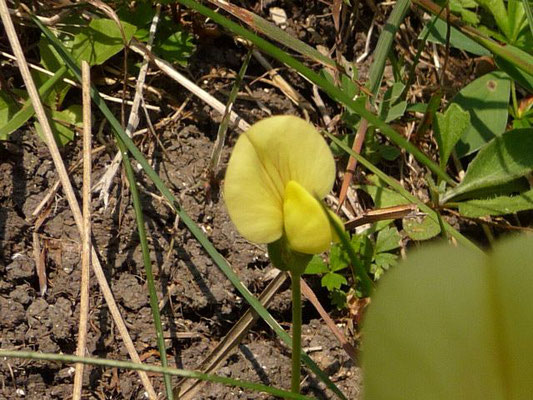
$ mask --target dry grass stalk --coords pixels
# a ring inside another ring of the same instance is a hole
[[[84,229],[82,239],[81,267],[80,308],[80,316],[76,354],[81,357],[85,356],[85,350],[87,339],[87,334],[89,307],[89,277],[91,242],[91,148],[91,135],[92,131],[91,120],[90,77],[90,66],[86,61],[82,61],[82,83],[83,127],[83,186],[82,190],[83,200],[82,204]],[[80,363],[75,365],[75,371],[73,393],[72,400],[81,400],[84,365]]]
[[[83,221],[82,214],[64,164],[47,118],[36,87],[31,75],[14,26],[5,0],[0,0],[0,16],[14,54],[18,60],[19,68],[30,98],[34,107],[37,118],[42,127],[43,133],[45,137],[45,142],[49,149],[56,169],[61,181],[64,191],[75,221],[81,236],[83,236]],[[130,336],[116,304],[99,261],[94,246],[91,253],[93,268],[108,307],[131,358],[135,362],[140,363],[140,359],[136,351]],[[145,371],[138,371],[141,380],[150,399],[156,399],[156,393]]]

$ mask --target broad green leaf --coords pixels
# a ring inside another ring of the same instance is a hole
[[[483,56],[487,56],[491,54],[491,52],[458,30],[457,28],[450,26],[450,46],[467,51],[475,55]],[[432,17],[438,21],[428,23],[419,35],[419,39],[424,37],[428,28],[431,31],[428,37],[428,41],[441,44],[446,44],[446,37],[447,27],[446,23],[436,17]]]
[[[533,189],[513,196],[502,196],[486,199],[478,199],[461,202],[459,204],[459,212],[464,216],[474,218],[491,215],[493,216],[502,215],[533,209]]]
[[[379,145],[378,148],[378,152],[380,156],[384,159],[388,161],[393,161],[398,157],[400,156],[401,152],[398,148],[393,146],[387,145]]]
[[[178,30],[162,41],[157,44],[154,49],[154,52],[169,62],[176,62],[183,66],[187,64],[188,60],[194,51],[195,47],[193,43],[193,39],[191,35],[184,31]]]
[[[329,258],[329,264],[330,262],[329,271],[335,272],[344,269],[348,266],[350,261],[347,253],[345,252],[340,244],[336,244],[331,247]],[[357,251],[357,249],[354,250]]]
[[[335,289],[339,289],[343,285],[347,285],[348,282],[344,276],[336,273],[334,272],[329,272],[323,276],[321,280],[321,284],[322,286],[327,288],[329,291],[333,291]]]
[[[454,147],[469,127],[470,121],[470,114],[462,109],[458,104],[452,102],[444,114],[440,113],[436,113],[435,126],[435,134],[440,156],[440,164],[444,169],[446,165]]]
[[[325,273],[329,270],[327,265],[322,259],[320,256],[314,255],[309,263],[308,263],[306,268],[304,274],[308,274],[312,275],[317,274],[321,274]]]
[[[402,223],[404,230],[409,237],[414,240],[419,241],[428,240],[438,235],[441,231],[440,225],[432,219],[426,216],[425,216],[420,219],[416,218],[404,218]]]
[[[377,235],[376,241],[375,248],[376,253],[387,252],[396,249],[400,247],[401,236],[398,231],[395,227],[387,227],[380,231]]]
[[[469,165],[463,180],[458,186],[446,192],[442,199],[444,203],[452,198],[472,192],[493,187],[511,182],[530,173],[533,169],[533,129],[520,129],[510,131],[501,136],[494,139],[486,146],[482,149]]]
[[[472,82],[460,91],[454,98],[452,102],[458,105],[464,110],[470,112],[470,128],[466,131],[456,147],[457,155],[461,157],[476,151],[486,143],[495,137],[499,136],[504,133],[507,122],[510,88],[510,80],[508,75],[501,71],[495,71],[482,76]]]
[[[374,274],[374,279],[377,280],[383,275],[385,271],[389,269],[392,266],[396,264],[397,260],[397,255],[389,253],[378,253],[375,258],[374,262],[370,267],[370,272]]]
[[[82,128],[82,109],[80,105],[73,105],[63,111],[55,111],[53,110],[48,114],[51,127],[59,147],[65,145],[73,139],[75,135],[72,129],[64,124],[71,125]],[[42,139],[44,136],[40,123],[35,122],[35,128]]]
[[[123,39],[119,28],[115,22],[110,19],[101,18],[99,19],[93,19],[86,28],[76,35],[72,44],[72,52],[75,59],[87,61],[91,65],[98,65],[102,64],[108,59],[123,49],[124,45]],[[127,42],[131,39],[136,30],[135,26],[125,22],[121,22]]]
[[[405,87],[404,83],[396,82],[386,91],[383,99],[380,105],[379,114],[382,120],[389,122],[398,118],[402,116],[405,112],[407,105],[407,101],[398,101]]]
[[[531,308],[533,241],[531,237],[521,236],[496,245],[493,252],[487,255],[444,244],[429,247],[408,255],[408,259],[389,272],[382,280],[367,311],[363,327],[362,360],[366,400],[408,399],[413,400],[443,399],[494,400],[529,400],[533,391],[531,372],[533,368],[533,315]]]

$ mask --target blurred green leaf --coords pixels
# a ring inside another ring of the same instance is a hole
[[[306,268],[304,272],[304,274],[308,274],[310,275],[326,273],[329,270],[327,265],[322,259],[320,256],[314,255],[310,262],[308,263]]]
[[[336,273],[334,272],[329,272],[323,276],[321,280],[321,285],[331,291],[338,289],[343,285],[347,285],[348,282],[344,276]]]
[[[435,126],[435,134],[440,156],[440,165],[444,168],[447,164],[449,158],[456,144],[468,129],[470,122],[470,114],[462,109],[458,104],[452,102],[444,114],[440,113],[436,113]]]
[[[394,254],[390,253],[378,253],[375,258],[374,263],[371,265],[370,272],[374,274],[374,279],[379,280],[386,270],[387,270],[392,266],[396,264],[398,256]]]
[[[73,55],[76,60],[85,60],[91,65],[100,65],[124,48],[123,39],[119,28],[115,22],[110,19],[100,18],[94,19],[88,24],[88,26],[75,35],[72,45],[72,51]],[[121,22],[127,42],[131,39],[137,27],[126,22]]]
[[[4,128],[13,117],[13,116],[17,111],[19,107],[16,102],[12,99],[8,93],[4,90],[5,91],[0,91],[0,140],[7,140],[10,133],[6,133]]]
[[[398,231],[395,227],[387,227],[380,231],[377,235],[375,247],[376,254],[377,253],[387,252],[396,249],[400,247],[401,236]]]
[[[437,236],[441,231],[440,225],[432,219],[425,216],[420,219],[418,218],[403,218],[403,228],[407,235],[412,239],[417,241],[421,241],[428,240],[432,238]]]
[[[396,82],[385,92],[383,100],[380,104],[379,113],[380,118],[386,122],[392,121],[402,116],[405,112],[407,105],[407,101],[399,101],[401,95],[402,95],[405,85],[400,82]]]
[[[533,367],[533,315],[531,308],[533,241],[531,237],[521,236],[496,245],[493,252],[488,255],[471,252],[463,248],[447,245],[431,246],[409,255],[407,260],[388,273],[381,282],[366,313],[363,330],[362,361],[366,400],[408,399],[413,400],[442,399],[497,400],[513,399],[522,400],[530,399],[533,389],[531,374]]]
[[[341,270],[347,268],[350,262],[349,256],[348,256],[347,252],[343,250],[342,246],[340,244],[336,244],[331,247],[329,258],[329,270],[332,272],[336,272]],[[356,251],[357,253],[357,249],[353,249]]]
[[[446,202],[452,198],[472,192],[493,187],[511,182],[516,179],[525,176],[533,171],[533,129],[520,129],[510,131],[501,136],[494,139],[486,146],[482,149],[469,165],[462,182],[456,187],[451,189],[443,195],[442,202]]]
[[[401,153],[399,149],[396,147],[388,145],[381,145],[377,148],[379,153],[382,158],[388,161],[393,161],[400,156]]]
[[[461,32],[456,27],[450,26],[450,45],[455,48],[467,51],[475,55],[483,56],[487,56],[491,54],[491,52]],[[434,23],[432,22],[426,24],[419,36],[419,39],[423,38],[426,34],[426,33],[429,28],[430,32],[427,40],[431,42],[442,44],[446,44],[446,37],[447,27],[446,22],[434,16],[433,19],[437,19]]]
[[[476,218],[490,215],[494,216],[514,213],[519,211],[523,211],[533,209],[533,189],[513,196],[499,196],[487,199],[477,199],[465,201],[459,203],[459,212],[466,217]]]
[[[495,57],[495,61],[498,67],[504,71],[516,81],[520,85],[529,92],[533,94],[533,75],[529,74],[522,70],[518,68],[510,62],[504,59],[499,57]]]
[[[179,30],[177,30],[163,40],[157,42],[156,46],[154,48],[154,53],[155,53],[169,62],[176,62],[184,66],[187,64],[188,60],[194,51],[195,47],[192,36],[186,32]]]
[[[476,151],[485,144],[495,137],[502,135],[505,130],[507,124],[510,88],[510,80],[508,75],[501,71],[496,71],[486,74],[472,82],[464,88],[453,98],[452,102],[458,105],[464,110],[470,112],[470,128],[466,131],[456,147],[457,155],[461,157]]]
[[[53,110],[47,113],[52,130],[57,143],[59,146],[63,146],[72,140],[75,135],[73,130],[64,124],[71,125],[82,128],[82,109],[81,105],[73,105],[62,111],[57,111]],[[35,122],[35,128],[42,139],[44,136],[40,122]]]

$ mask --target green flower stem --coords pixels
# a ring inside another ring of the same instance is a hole
[[[292,366],[291,389],[291,393],[300,394],[300,380],[301,358],[301,337],[302,315],[301,292],[301,287],[300,282],[301,274],[293,272],[291,272],[292,296]]]

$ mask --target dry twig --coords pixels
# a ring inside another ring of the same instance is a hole
[[[82,270],[81,272],[80,305],[80,316],[76,354],[81,357],[85,356],[85,350],[87,338],[87,331],[89,307],[89,276],[91,245],[91,209],[90,205],[91,199],[91,118],[90,83],[90,69],[89,65],[86,61],[82,61],[82,74],[83,136],[83,189],[82,187],[83,201],[82,205],[83,213],[83,225],[81,263]],[[72,400],[81,400],[84,365],[78,362],[75,367],[75,371],[73,393]]]

